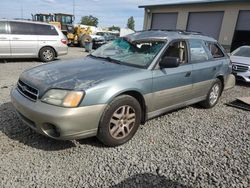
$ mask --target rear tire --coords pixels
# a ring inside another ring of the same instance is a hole
[[[133,137],[137,130],[140,124],[141,120],[141,108],[139,102],[134,98],[128,95],[123,95],[114,99],[107,107],[104,111],[104,112],[100,121],[97,137],[104,145],[112,147],[120,145],[125,143],[131,139]]]
[[[218,102],[222,92],[222,84],[220,80],[218,79],[216,79],[209,91],[208,95],[207,96],[206,100],[203,101],[199,103],[201,106],[208,109],[209,108],[213,108]]]
[[[56,56],[54,49],[50,47],[44,47],[40,50],[39,54],[40,60],[43,62],[49,62],[54,60],[55,58],[55,54]]]

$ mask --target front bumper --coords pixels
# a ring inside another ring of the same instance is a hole
[[[233,72],[234,76],[235,74],[236,79],[242,81],[246,82],[250,82],[250,71],[246,71],[248,72],[241,72],[243,73],[239,72]]]
[[[74,108],[67,108],[59,107],[51,105],[44,103],[39,100],[33,102],[26,98],[18,92],[15,87],[11,92],[11,97],[12,103],[22,120],[29,126],[37,132],[55,139],[66,140],[82,139],[83,138],[94,136],[97,134],[98,127],[100,118],[106,106],[105,104]]]

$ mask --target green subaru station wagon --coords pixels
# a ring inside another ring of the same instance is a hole
[[[101,47],[83,59],[71,60],[67,63],[61,62],[43,65],[24,71],[21,75],[16,85],[11,92],[12,102],[18,114],[26,124],[39,133],[55,139],[72,140],[95,136],[103,143],[108,146],[117,146],[129,141],[135,134],[139,126],[148,120],[172,110],[196,103],[198,103],[205,108],[211,108],[215,106],[224,90],[234,87],[236,78],[231,74],[232,70],[230,59],[221,46],[215,39],[194,32],[150,30],[137,32],[115,40]]]

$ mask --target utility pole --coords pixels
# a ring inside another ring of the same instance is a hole
[[[23,2],[21,0],[21,19],[23,19]]]
[[[75,16],[75,0],[73,0],[73,16]]]

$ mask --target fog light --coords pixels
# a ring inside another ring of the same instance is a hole
[[[47,135],[51,137],[56,138],[60,137],[60,133],[55,125],[49,123],[45,123],[41,128],[43,132]]]

